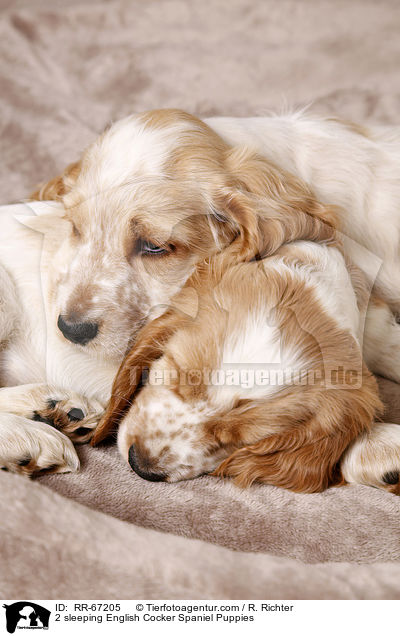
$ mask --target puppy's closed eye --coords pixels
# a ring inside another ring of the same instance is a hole
[[[176,247],[172,244],[163,244],[161,245],[151,241],[143,238],[139,238],[136,242],[134,252],[136,255],[145,256],[150,256],[150,257],[167,255],[175,251]]]

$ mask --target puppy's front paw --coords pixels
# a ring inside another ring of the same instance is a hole
[[[4,470],[29,475],[42,471],[53,472],[76,472],[79,468],[79,460],[72,443],[67,437],[57,430],[41,422],[33,422],[14,414],[0,413],[0,467]]]
[[[60,430],[76,443],[83,443],[90,440],[94,430],[103,413],[103,407],[97,400],[84,398],[76,393],[44,384],[33,384],[0,388],[0,412],[9,413],[47,424]]]
[[[75,443],[84,443],[89,441],[93,435],[94,430],[103,413],[103,408],[101,404],[94,400],[88,400],[79,395],[70,393],[63,395],[58,391],[54,391],[47,399],[45,404],[34,411],[32,419],[51,425],[61,431],[66,435]]]
[[[371,431],[360,436],[347,450],[341,461],[341,471],[347,482],[368,485],[383,489],[400,496],[400,425],[394,424],[375,424]]]

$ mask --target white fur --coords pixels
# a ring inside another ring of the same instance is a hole
[[[348,254],[359,267],[365,270],[362,250],[356,249],[359,243],[384,262],[377,278],[382,294],[400,309],[400,127],[388,129],[377,127],[370,129],[367,137],[356,133],[336,121],[314,118],[302,113],[282,116],[268,117],[233,118],[215,117],[204,121],[229,143],[250,146],[275,163],[301,178],[310,185],[321,201],[338,206]]]
[[[30,230],[13,217],[32,213],[26,205],[12,206],[1,210],[0,273],[0,306],[1,378],[3,386],[37,383],[47,383],[105,402],[108,398],[113,377],[126,346],[129,335],[141,323],[131,324],[128,308],[141,305],[143,316],[157,315],[170,297],[172,287],[140,272],[148,294],[145,302],[124,254],[117,254],[116,228],[129,221],[132,189],[149,179],[156,184],[162,174],[172,145],[179,145],[179,136],[185,134],[186,123],[159,129],[146,130],[134,116],[116,123],[96,142],[87,158],[85,191],[90,212],[87,230],[89,238],[76,254],[46,243],[46,235]],[[393,309],[400,311],[400,130],[379,128],[371,129],[366,137],[337,122],[314,118],[300,113],[280,117],[244,118],[212,118],[205,121],[230,144],[250,146],[279,165],[305,180],[323,202],[338,205],[346,250],[354,262],[374,281],[377,273],[377,288]],[[69,301],[79,285],[97,285],[84,318],[88,320],[113,314],[113,329],[99,337],[93,347],[86,350],[63,340],[55,325],[58,313],[67,311]],[[372,369],[398,380],[400,355],[391,355],[394,346],[398,347],[400,327],[391,320],[389,314],[373,308],[373,317],[367,323],[368,355]],[[348,289],[339,267],[334,266],[332,278],[321,276],[318,294],[323,304],[331,314],[333,309],[330,285],[344,294],[336,305],[338,323],[355,329],[354,307],[347,313]],[[29,207],[41,215],[61,216],[64,212],[55,204],[38,204]],[[59,277],[56,298],[49,296],[49,280],[56,272]],[[119,191],[114,200],[119,206],[110,205],[109,192],[114,189]],[[379,354],[382,344],[381,331],[387,334],[387,347]],[[67,222],[60,219],[60,237],[66,230]],[[23,426],[32,426],[28,419]]]
[[[399,337],[400,325],[396,321],[392,313],[386,305],[377,305],[371,304],[366,316],[364,343],[364,355],[370,368],[381,375],[395,381],[400,383],[400,346]]]
[[[143,449],[150,457],[159,459],[158,471],[164,470],[168,476],[167,481],[176,481],[180,479],[187,479],[212,470],[216,465],[216,459],[222,459],[225,455],[224,449],[210,456],[205,456],[198,440],[201,424],[208,420],[216,411],[208,404],[201,402],[190,404],[178,397],[166,387],[158,386],[157,390],[147,386],[145,401],[140,394],[137,400],[121,424],[118,434],[118,446],[121,454],[127,459],[132,437],[137,433],[143,443]]]
[[[37,470],[52,468],[54,472],[65,472],[76,471],[79,467],[79,461],[72,443],[68,438],[57,430],[45,423],[32,421],[14,414],[0,412],[0,459],[2,466],[17,469],[18,463],[22,460],[28,459],[34,462]]]
[[[126,460],[132,443],[136,445],[158,475],[164,475],[169,482],[190,478],[214,470],[229,452],[224,446],[205,451],[204,426],[212,419],[219,420],[242,400],[266,400],[301,377],[298,372],[310,370],[313,360],[307,359],[303,350],[286,345],[285,334],[274,321],[273,312],[268,309],[268,283],[260,292],[260,297],[250,293],[247,298],[237,298],[234,291],[230,294],[222,280],[214,291],[216,304],[227,318],[222,342],[216,341],[212,329],[202,346],[220,347],[217,366],[207,378],[206,400],[192,397],[186,401],[162,383],[157,386],[150,382],[142,389],[120,425],[117,442],[121,453]],[[263,261],[264,272],[273,271],[284,278],[304,283],[332,321],[336,322],[337,330],[350,333],[361,349],[362,343],[362,317],[344,258],[339,249],[309,242],[299,241],[288,245],[281,251]],[[400,426],[387,424],[375,426],[370,434],[361,436],[345,454],[343,473],[348,482],[385,486],[382,477],[386,472],[399,470],[400,464]],[[179,355],[176,345],[152,365],[150,376],[162,378],[169,358],[180,361],[185,369],[185,352],[196,345],[188,341]],[[267,382],[249,384],[246,380],[248,372],[261,370],[283,374],[280,384]],[[377,306],[372,306],[369,332],[378,331],[388,318]],[[238,372],[235,383],[226,382],[229,372]],[[374,332],[369,344],[371,351],[377,351]],[[232,303],[240,302],[240,310],[229,313]],[[221,383],[213,379],[219,371],[222,377]],[[195,359],[201,359],[201,351],[196,350]],[[397,340],[400,345],[400,329],[397,325]],[[270,434],[276,432],[271,424]],[[264,409],[268,412],[268,401]]]
[[[264,268],[274,270],[281,274],[287,271],[313,292],[328,316],[336,322],[338,329],[348,331],[361,344],[361,318],[351,280],[342,255],[337,249],[304,241],[297,241],[290,245],[305,258],[296,263],[291,260],[287,261],[279,256],[270,258],[264,261]],[[250,368],[261,364],[263,369],[269,369],[277,375],[279,371],[289,371],[293,378],[302,370],[308,369],[312,361],[304,359],[300,352],[289,349],[283,345],[281,335],[271,316],[265,314],[265,309],[262,305],[248,308],[246,323],[230,331],[224,345],[221,364],[222,368],[238,367]],[[219,404],[223,399],[230,400],[245,398],[252,399],[265,397],[280,390],[282,384],[273,383],[260,385],[237,387],[235,392],[230,386],[214,387],[215,394],[214,403]]]
[[[1,239],[0,244],[0,341],[1,345],[0,366],[1,386],[6,387],[0,389],[0,466],[5,466],[13,470],[18,470],[18,460],[30,457],[35,461],[37,470],[54,466],[53,470],[77,470],[79,463],[73,445],[65,435],[46,424],[29,419],[35,410],[45,407],[47,399],[59,398],[65,400],[67,391],[71,399],[70,408],[83,406],[79,396],[85,396],[91,401],[98,418],[109,396],[112,381],[118,364],[104,361],[60,337],[54,324],[48,322],[46,314],[52,313],[46,302],[47,269],[43,267],[42,256],[43,235],[27,227],[34,212],[43,214],[59,212],[60,206],[53,204],[33,203],[28,206],[21,204],[0,208]],[[85,403],[84,409],[89,416],[89,406]],[[83,426],[94,426],[86,421]],[[15,437],[15,448],[11,446]]]
[[[305,256],[305,263],[309,257],[317,263],[313,267],[288,265],[310,289],[312,288],[326,313],[335,320],[339,329],[349,331],[357,341],[360,336],[360,315],[350,276],[342,255],[339,250],[307,241],[297,241],[292,244]]]
[[[185,130],[189,128],[189,123],[179,123],[170,128],[150,129],[134,116],[130,116],[116,122],[106,134],[100,138],[92,148],[92,168],[89,177],[93,179],[93,194],[101,193],[111,188],[120,188],[125,185],[131,188],[133,183],[152,176],[158,178],[162,176],[167,165],[166,160],[170,151],[169,139],[184,134]]]
[[[370,432],[359,437],[346,452],[341,463],[342,474],[348,483],[358,483],[378,487],[382,487],[384,483],[383,476],[387,473],[399,471],[400,461],[400,443],[399,426],[395,424],[383,423],[374,426]]]

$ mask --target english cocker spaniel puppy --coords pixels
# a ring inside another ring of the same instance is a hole
[[[114,383],[110,404],[95,434],[94,443],[101,441],[119,421],[118,444],[121,453],[137,474],[148,480],[169,482],[196,477],[204,473],[233,477],[238,484],[244,486],[260,481],[302,492],[313,492],[360,479],[361,469],[366,483],[398,492],[398,486],[390,483],[398,462],[394,454],[384,468],[371,460],[366,452],[371,433],[380,428],[375,419],[381,408],[376,382],[363,361],[360,345],[367,294],[358,270],[346,263],[336,245],[297,241],[279,248],[274,255],[255,261],[237,263],[236,245],[199,265],[167,312],[144,328],[121,366]],[[364,451],[358,452],[356,468],[351,444],[364,438]]]
[[[171,300],[182,287],[202,260],[223,252],[239,239],[242,262],[263,259],[275,253],[285,243],[300,240],[324,242],[334,226],[341,231],[345,254],[364,271],[368,293],[374,284],[375,300],[367,313],[364,332],[364,356],[369,369],[396,380],[400,380],[400,329],[395,319],[399,296],[399,232],[396,134],[383,131],[364,132],[341,123],[293,115],[285,118],[213,119],[206,123],[180,110],[152,111],[116,122],[98,138],[77,162],[34,194],[37,199],[57,199],[63,212],[33,218],[32,227],[43,232],[49,248],[44,262],[46,287],[45,325],[54,345],[50,358],[35,351],[35,372],[31,365],[33,343],[23,329],[9,348],[10,336],[1,334],[3,386],[47,379],[54,386],[41,390],[40,409],[53,397],[58,383],[104,403],[110,395],[112,377],[138,330],[166,312]],[[362,435],[357,439],[359,455],[368,446],[376,474],[399,457],[400,428],[384,424],[372,438]],[[3,388],[3,413],[12,412],[14,401]],[[27,431],[26,417],[36,410],[35,406],[18,412]],[[12,425],[0,415],[8,440],[12,440]],[[19,470],[18,454],[12,443],[13,469]],[[5,244],[0,259],[8,268],[8,254]],[[63,366],[63,360],[79,360],[79,365]],[[33,325],[27,297],[27,324]],[[34,394],[20,386],[20,396]],[[52,461],[56,466],[59,459],[53,453]],[[366,480],[364,472],[354,479]],[[18,293],[25,294],[23,284]]]

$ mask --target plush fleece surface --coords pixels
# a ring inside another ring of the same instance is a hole
[[[233,551],[205,542],[144,529],[79,505],[19,476],[4,474],[2,478],[3,492],[0,498],[0,517],[2,521],[1,568],[8,576],[0,576],[0,598],[57,599],[266,599],[396,599],[400,597],[400,563],[377,563],[369,565],[356,565],[348,563],[335,563],[308,565],[292,559],[268,555]]]
[[[247,0],[50,0],[0,0],[0,204],[25,198],[37,182],[48,179],[64,168],[111,121],[133,112],[158,107],[180,107],[199,115],[252,115],[312,104],[312,110],[368,123],[400,124],[400,4],[395,0],[290,0],[254,2]],[[130,472],[112,447],[97,449],[81,448],[82,468],[80,474],[42,477],[34,482],[0,473],[1,565],[0,592],[4,597],[53,598],[167,597],[220,598],[400,598],[400,500],[389,493],[362,487],[348,487],[305,496],[258,484],[245,492],[226,482],[208,477],[175,485],[147,483]],[[398,385],[383,380],[380,387],[389,411],[385,419],[400,422],[400,394]]]
[[[332,561],[365,563],[400,560],[400,500],[394,495],[364,486],[350,486],[332,489],[316,494],[299,494],[271,486],[257,484],[246,490],[239,489],[230,481],[205,476],[194,480],[172,484],[145,481],[135,474],[119,455],[115,446],[96,449],[86,446],[79,449],[82,465],[81,473],[40,477],[39,482],[66,496],[96,509],[141,526],[212,542],[236,550],[267,552],[275,555],[293,557],[309,563]]]

